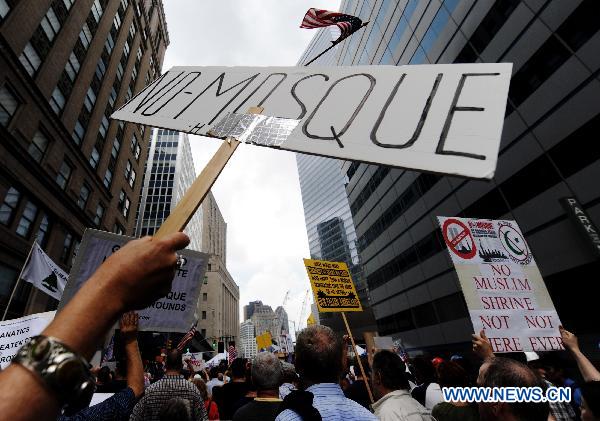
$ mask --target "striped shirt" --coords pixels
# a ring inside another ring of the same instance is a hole
[[[159,415],[162,408],[171,398],[182,398],[189,401],[192,412],[192,419],[196,421],[208,419],[206,413],[203,400],[196,386],[180,375],[165,375],[163,378],[152,385],[145,390],[145,394],[135,406],[131,415],[130,421],[159,421]]]
[[[305,390],[314,394],[313,405],[319,412],[323,420],[332,421],[355,421],[372,420],[376,421],[378,419],[371,412],[359,404],[345,397],[341,388],[338,384],[332,383],[322,383],[311,386]],[[286,409],[276,418],[276,421],[302,421],[301,417],[292,410]]]

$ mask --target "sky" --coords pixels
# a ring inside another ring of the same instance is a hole
[[[285,308],[293,331],[292,321],[305,325],[310,310],[308,306],[302,319],[298,320],[301,307],[310,285],[301,259],[310,258],[295,157],[294,153],[250,145],[241,144],[221,174],[212,189],[227,225],[227,268],[240,288],[240,318],[242,318],[242,307],[250,301],[260,300],[274,308],[281,305],[288,289],[291,295]],[[317,31],[298,28],[309,7],[338,11],[340,2],[319,0],[224,0],[217,1],[179,0],[163,0],[170,41],[164,60],[163,72],[174,66],[294,66]],[[197,174],[221,144],[219,140],[196,136],[189,136]]]

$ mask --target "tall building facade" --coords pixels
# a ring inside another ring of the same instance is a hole
[[[254,325],[251,320],[246,320],[240,324],[240,344],[238,348],[241,350],[241,356],[244,358],[250,358],[254,357],[257,353],[257,346],[256,341],[255,330]]]
[[[268,331],[271,334],[272,338],[276,338],[280,333],[279,321],[276,314],[270,305],[263,304],[262,301],[257,301],[252,303],[253,305],[253,311],[250,319],[254,325],[255,329],[255,334],[258,336],[263,334]]]
[[[287,313],[283,306],[278,306],[275,311],[279,326],[279,332],[280,334],[284,332],[288,333],[290,332],[289,327],[289,322]]]
[[[171,130],[159,129],[154,129],[149,147],[148,157],[145,170],[142,193],[136,219],[136,236],[153,235],[160,227],[164,221],[179,202],[196,178],[195,169],[189,139],[187,134]],[[201,206],[193,216],[184,231],[190,238],[189,249],[199,251],[206,251],[203,247],[203,206]]]
[[[209,261],[203,282],[197,307],[198,319],[197,329],[209,343],[237,341],[239,334],[239,288],[229,273],[225,265],[226,247],[226,224],[214,197],[210,191],[202,204],[192,217],[184,231],[189,236],[191,241],[188,248],[209,254]],[[188,134],[166,129],[155,129],[149,147],[149,152],[136,226],[137,236],[153,235],[179,202],[196,178],[196,174]]]
[[[68,272],[84,230],[89,227],[131,235],[134,229],[134,215],[141,189],[141,177],[146,157],[144,153],[150,133],[141,126],[110,120],[112,112],[160,75],[164,54],[169,42],[162,1],[94,0],[48,0],[38,1],[0,0],[0,156],[0,310],[4,309],[32,243],[36,240],[52,259]],[[8,318],[56,307],[56,301],[31,288],[30,284],[20,283],[8,313]]]
[[[340,65],[380,64],[395,65],[433,63],[513,62],[513,71],[496,174],[491,181],[476,181],[350,162],[344,163],[342,171],[348,178],[347,191],[365,278],[380,334],[400,339],[407,349],[466,348],[472,329],[456,275],[437,225],[437,215],[516,220],[528,241],[563,324],[576,330],[591,352],[597,352],[598,328],[580,313],[580,308],[593,308],[592,295],[586,294],[587,274],[597,272],[600,262],[560,203],[563,197],[576,197],[594,224],[600,224],[600,191],[595,184],[600,175],[600,149],[591,146],[600,128],[599,74],[600,20],[593,18],[600,13],[600,3],[588,0],[565,2],[518,0],[488,1],[458,0],[407,1],[371,0],[343,0],[341,10],[371,23],[347,40],[325,60]],[[317,45],[318,38],[328,36],[321,31],[311,45]],[[316,50],[307,52],[307,56],[315,56]]]

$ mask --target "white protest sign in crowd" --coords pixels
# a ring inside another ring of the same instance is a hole
[[[208,261],[208,254],[187,250],[177,252],[182,258],[182,263],[176,272],[171,291],[164,297],[158,300],[148,307],[139,311],[139,331],[178,332],[186,332],[197,318],[197,304],[204,275]],[[84,235],[62,299],[59,305],[59,310],[64,307],[67,303],[102,263],[107,258],[119,249],[133,238],[96,230],[88,229]]]
[[[186,366],[186,361],[189,362],[195,372],[200,371],[205,368],[205,363],[203,359],[203,355],[202,352],[198,352],[194,353],[187,352],[187,353],[182,354],[182,363]]]
[[[515,221],[438,217],[444,239],[457,272],[474,328],[476,333],[484,329],[494,352],[546,351],[564,349],[558,328],[561,323],[535,261],[522,233]]]
[[[9,365],[12,359],[19,349],[33,337],[40,334],[50,323],[54,319],[55,311],[35,314],[16,319],[0,322],[0,368],[3,369]]]
[[[264,107],[263,115],[295,120],[299,122],[283,142],[265,142],[261,145],[324,156],[478,178],[492,178],[496,165],[512,67],[511,63],[391,66],[283,67],[173,67],[111,116],[116,119],[195,134],[204,135],[229,113],[244,113],[252,106]]]

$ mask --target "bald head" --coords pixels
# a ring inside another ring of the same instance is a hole
[[[337,383],[342,373],[343,367],[342,359],[343,357],[343,344],[341,339],[333,330],[328,327],[319,325],[312,325],[301,331],[297,338],[295,350],[296,359],[295,362],[296,368],[302,379],[310,383]]]

